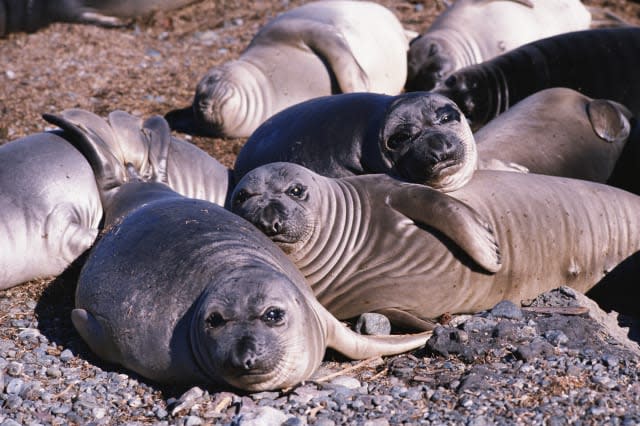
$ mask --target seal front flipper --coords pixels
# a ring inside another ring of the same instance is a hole
[[[101,357],[110,362],[121,362],[121,357],[120,352],[115,348],[112,340],[98,320],[89,312],[84,309],[77,308],[72,310],[71,319],[74,326],[77,331],[83,339],[89,346],[94,353],[99,354]]]
[[[587,103],[587,113],[594,131],[599,137],[608,142],[615,143],[627,140],[631,131],[631,127],[628,118],[632,115],[624,106],[607,100],[597,99]]]
[[[343,93],[360,92],[368,92],[370,86],[368,77],[356,58],[345,36],[332,25],[304,19],[289,19],[286,32],[277,26],[269,29],[269,36],[277,39],[282,38],[282,43],[290,43],[292,33],[297,34],[301,41],[322,58],[328,62],[334,74]]]
[[[501,269],[501,255],[496,236],[490,224],[486,221],[473,209],[466,204],[452,197],[430,188],[418,185],[407,184],[393,190],[388,196],[386,204],[414,221],[430,226],[441,232],[467,253],[476,263],[490,273],[494,273]]]

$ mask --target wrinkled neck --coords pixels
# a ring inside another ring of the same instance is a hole
[[[359,240],[358,236],[362,233],[364,206],[354,187],[342,179],[326,179],[324,184],[318,186],[322,189],[320,206],[314,222],[312,235],[305,245],[292,255],[296,264],[312,287],[314,294],[318,295],[327,289],[338,273],[343,269],[340,265],[347,261],[345,254],[353,251]]]
[[[428,33],[429,37],[436,39],[446,50],[452,61],[453,67],[452,71],[482,62],[483,60],[481,52],[475,40],[464,37],[458,30],[448,28],[444,29],[434,30]]]

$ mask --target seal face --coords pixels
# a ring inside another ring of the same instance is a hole
[[[455,103],[441,95],[431,94],[427,96],[410,96],[400,98],[391,104],[385,119],[384,126],[381,131],[382,153],[392,163],[392,173],[409,182],[422,184],[445,191],[452,191],[464,185],[471,177],[476,167],[477,157],[475,142],[471,131],[463,115]]]

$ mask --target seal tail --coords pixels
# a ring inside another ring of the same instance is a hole
[[[120,187],[129,181],[159,182],[167,184],[167,160],[171,137],[169,126],[161,116],[154,116],[142,123],[133,116],[127,119],[124,112],[115,112],[110,115],[111,124],[91,112],[78,109],[69,109],[57,115],[44,114],[43,119],[63,129],[67,140],[83,154],[93,169],[105,211]]]

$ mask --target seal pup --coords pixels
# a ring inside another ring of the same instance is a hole
[[[426,31],[411,41],[408,53],[408,73],[406,86],[408,90],[431,90],[437,82],[444,81],[453,71],[485,61],[529,42],[562,33],[589,29],[591,22],[591,14],[579,0],[457,0],[434,20]]]
[[[92,169],[81,154],[67,140],[63,132],[43,132],[12,141],[0,146],[0,232],[2,239],[0,246],[0,289],[5,289],[32,279],[57,275],[63,272],[71,263],[91,246],[98,233],[98,228],[103,212]]]
[[[236,186],[231,197],[232,209],[261,229],[288,254],[309,282],[320,303],[338,318],[350,318],[366,312],[384,313],[397,325],[421,329],[433,327],[433,319],[445,313],[467,313],[487,309],[504,299],[518,302],[564,284],[584,293],[640,249],[640,197],[610,186],[579,180],[532,174],[478,170],[469,182],[459,190],[445,194],[424,186],[402,182],[385,175],[366,175],[338,179],[326,178],[293,163],[271,163],[251,171]],[[470,232],[468,227],[474,214],[486,220],[499,248],[501,266],[493,271],[483,268],[474,251],[462,244]],[[617,277],[635,282],[640,264],[635,269]],[[435,220],[437,226],[426,226]]]
[[[76,135],[74,142],[92,166],[105,210],[105,230],[91,251],[80,275],[76,292],[76,307],[72,312],[72,323],[92,350],[105,360],[117,363],[149,379],[164,383],[229,385],[251,391],[289,387],[309,378],[321,362],[326,346],[332,347],[350,357],[359,358],[403,352],[424,344],[427,334],[391,336],[360,336],[342,325],[317,302],[299,271],[277,247],[248,222],[212,203],[183,197],[166,186],[166,166],[171,140],[169,127],[161,117],[152,117],[143,124],[141,137],[147,142],[153,171],[146,177],[139,176],[132,164],[122,165],[113,153],[114,147],[97,133],[86,130],[74,116],[63,113],[59,116],[45,115],[47,120]]]
[[[248,137],[263,121],[284,108],[312,98],[339,93],[367,91],[395,95],[402,91],[406,78],[406,54],[408,47],[408,38],[400,22],[390,10],[376,3],[364,1],[337,0],[324,2],[312,2],[285,12],[270,21],[259,31],[239,58],[210,69],[197,85],[192,107],[171,112],[166,115],[173,129],[232,137]]]
[[[149,14],[156,11],[176,9],[198,1],[196,0],[27,0],[0,0],[0,37],[15,32],[33,32],[54,22],[72,22],[94,24],[109,26],[120,26],[125,24],[128,19]]]
[[[527,96],[544,89],[554,87],[565,87],[574,89],[594,99],[609,99],[623,104],[635,115],[640,114],[640,82],[634,72],[638,63],[637,53],[640,49],[640,28],[636,27],[597,29],[567,33],[532,42],[477,65],[469,66],[453,73],[442,83],[436,86],[434,91],[449,97],[456,102],[470,122],[472,129],[476,130]]]
[[[491,121],[474,134],[478,152],[480,170],[497,168],[496,162],[505,163],[513,169],[514,163],[533,173],[568,177],[604,183],[609,179],[631,133],[631,113],[622,105],[606,100],[594,100],[574,90],[565,88],[553,88],[534,93]]]
[[[414,92],[396,96],[368,93],[340,94],[313,99],[290,107],[276,114],[260,126],[247,141],[238,155],[234,167],[234,178],[236,183],[249,171],[261,165],[278,161],[295,162],[328,177],[342,177],[372,173],[387,173],[408,181],[427,185],[443,191],[454,190],[467,183],[476,167],[477,157],[475,142],[470,128],[456,104],[444,96],[425,92]]]

